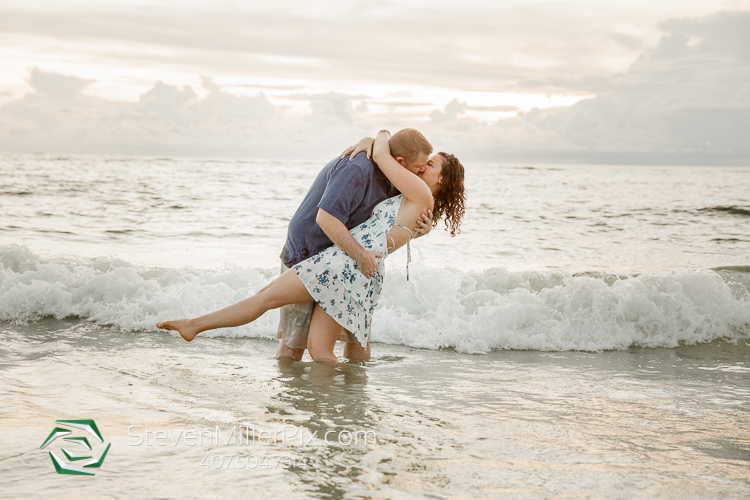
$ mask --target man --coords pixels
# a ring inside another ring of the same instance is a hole
[[[365,250],[348,231],[365,221],[378,203],[399,193],[371,159],[359,152],[352,160],[348,156],[334,159],[321,171],[289,224],[287,239],[281,254],[281,272],[335,244],[355,259],[362,273],[369,278],[378,268],[377,253]],[[281,339],[277,357],[300,360],[306,348],[319,349],[317,345],[308,345],[309,328],[315,302],[283,306],[280,311],[281,317],[277,338]],[[398,163],[417,175],[422,174],[433,148],[425,137],[415,129],[403,129],[392,136],[389,142],[391,154]],[[325,327],[333,339],[339,331],[338,339],[347,341],[343,355],[349,359],[366,360],[370,358],[370,346],[360,346],[354,337],[331,319]],[[416,236],[426,234],[432,226],[431,214],[422,216],[426,222],[419,220],[420,227],[416,228]]]

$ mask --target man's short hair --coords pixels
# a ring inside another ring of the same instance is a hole
[[[397,132],[390,138],[389,143],[391,154],[394,158],[402,157],[410,164],[416,162],[421,155],[431,155],[433,148],[427,139],[418,130],[411,128],[406,128]]]

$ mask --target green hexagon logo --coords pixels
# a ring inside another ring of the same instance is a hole
[[[98,468],[102,465],[112,443],[106,443],[93,420],[56,420],[56,423],[66,427],[55,427],[40,447],[40,449],[44,449],[58,438],[62,437],[63,445],[67,448],[60,448],[67,462],[52,451],[48,452],[57,473],[61,474],[84,475],[94,476],[94,472],[85,469]],[[68,428],[85,431],[103,446],[95,446],[99,451],[93,449],[91,444],[86,436],[71,436],[74,431]],[[78,462],[86,460],[88,461],[75,465],[70,464],[74,462]],[[86,450],[82,452],[82,448]]]

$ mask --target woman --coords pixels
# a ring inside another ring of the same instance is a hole
[[[253,296],[218,311],[193,319],[183,319],[158,323],[157,328],[178,331],[185,340],[190,341],[199,333],[210,329],[239,326],[253,321],[269,310],[289,304],[317,301],[310,325],[310,339],[327,334],[333,321],[353,334],[363,348],[369,341],[371,318],[382,288],[384,268],[382,257],[407,244],[412,239],[412,231],[404,224],[409,224],[431,209],[435,222],[444,214],[447,228],[453,237],[457,233],[464,211],[463,165],[452,155],[439,153],[430,158],[421,178],[404,168],[392,158],[388,142],[389,132],[383,131],[377,135],[373,144],[373,159],[388,178],[402,194],[385,200],[375,207],[369,219],[351,230],[351,234],[365,249],[376,252],[380,260],[378,269],[369,280],[360,271],[355,261],[335,245],[293,267]],[[333,352],[336,338],[329,342],[315,343],[324,347],[309,350],[314,360],[338,361]]]

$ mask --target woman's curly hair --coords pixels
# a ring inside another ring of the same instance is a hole
[[[433,212],[433,225],[436,226],[441,216],[445,216],[446,231],[450,230],[451,236],[456,236],[460,231],[459,227],[463,216],[465,212],[464,167],[454,155],[441,152],[437,153],[443,158],[441,174],[442,178],[439,191],[434,197],[435,201]]]

